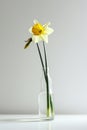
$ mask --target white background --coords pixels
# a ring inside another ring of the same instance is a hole
[[[24,40],[25,41],[30,35],[28,31],[28,28],[33,25],[32,20],[37,19],[43,24],[50,21],[55,31],[49,38],[49,43],[50,44],[46,45],[49,65],[50,70],[50,74],[52,78],[53,84],[54,100],[56,113],[61,114],[87,114],[87,0],[28,0],[0,0],[0,114],[13,113],[38,113],[38,105],[37,100],[38,96],[41,86],[41,66],[36,46],[33,42],[28,49],[24,50],[23,48],[25,44]]]

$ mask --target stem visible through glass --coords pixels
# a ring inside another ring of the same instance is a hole
[[[45,67],[44,66],[43,58],[42,58],[41,52],[38,43],[37,43],[37,48],[38,48],[39,57],[40,57],[41,65],[42,65],[43,71],[44,72],[44,77],[46,82],[46,89],[47,91],[46,91],[46,94],[47,94],[47,117],[50,117],[50,114],[53,114],[54,111],[54,109],[53,109],[53,102],[52,102],[52,97],[50,93],[50,90],[49,90],[50,88],[49,88],[49,78],[48,78],[48,70],[47,69],[48,69],[48,65],[47,65],[47,56],[46,56],[46,49],[45,49],[45,45],[43,40],[44,56],[45,57]],[[52,112],[52,113],[51,113]]]

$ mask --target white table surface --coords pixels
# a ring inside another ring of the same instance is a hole
[[[7,121],[0,121],[0,130],[87,130],[87,115],[56,115],[54,120],[50,121],[38,122],[18,122],[14,120],[15,121],[9,121],[11,120]],[[6,119],[10,119],[11,117],[10,115],[0,115],[0,120],[5,118]],[[20,116],[16,115],[12,117],[14,118],[20,117],[23,118],[30,118],[30,116],[28,115],[26,116],[22,115]]]

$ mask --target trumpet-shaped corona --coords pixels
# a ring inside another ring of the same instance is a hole
[[[47,43],[48,43],[48,35],[50,35],[54,30],[51,28],[49,26],[50,23],[48,23],[44,25],[40,24],[37,20],[34,20],[34,24],[29,30],[29,31],[32,35],[32,41],[36,43],[41,42],[39,41],[43,41]]]

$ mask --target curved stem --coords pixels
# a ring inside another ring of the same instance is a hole
[[[47,63],[47,59],[45,45],[43,41],[44,54],[45,60],[45,66],[44,68],[44,64],[41,53],[38,43],[36,43],[37,45],[39,55],[42,67],[43,68],[44,76],[46,83],[47,97],[47,117],[49,117],[51,113],[49,113],[53,111],[53,107],[52,100],[50,96],[49,89],[49,82],[47,68],[48,70]]]
[[[36,43],[37,45],[39,55],[42,66],[44,74],[45,79],[46,81],[46,77],[44,65],[43,61],[40,50],[38,43]]]
[[[47,58],[45,46],[45,45],[43,40],[43,44],[44,52],[45,61],[45,65],[46,69],[45,67],[46,71],[46,75],[47,73],[47,68],[48,70],[47,65]]]
[[[50,114],[50,108],[51,110],[50,106],[51,108],[50,103],[51,103],[50,100],[49,85],[48,73],[48,69],[47,58],[46,51],[44,41],[43,42],[44,54],[45,60],[45,64],[46,76],[46,84],[47,96],[47,115],[49,118]]]

